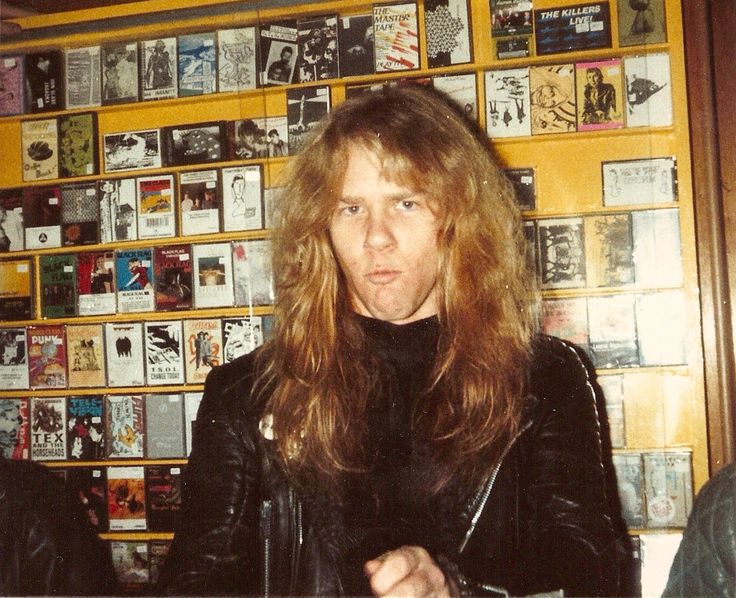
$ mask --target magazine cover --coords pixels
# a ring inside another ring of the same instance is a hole
[[[145,397],[146,403],[146,454],[148,459],[180,458],[185,456],[184,440],[185,436],[184,425],[184,399],[182,394],[150,394]]]
[[[605,401],[605,411],[611,445],[612,448],[622,448],[626,447],[625,430],[624,407],[624,399],[623,374],[615,374],[597,377],[597,381],[604,395]]]
[[[21,122],[21,138],[23,181],[34,181],[59,178],[59,141],[57,125],[57,119],[52,118],[40,120],[29,120]]]
[[[58,119],[59,153],[59,172],[61,177],[72,177],[93,175],[99,173],[98,163],[97,132],[97,115],[93,113],[62,114]]]
[[[262,316],[252,316],[248,317],[244,317],[222,318],[222,363],[228,363],[245,354],[249,353],[259,346],[263,344],[264,340]]]
[[[251,230],[258,230],[263,228],[262,175],[262,165],[248,165],[222,168],[222,205],[224,231]]]
[[[287,89],[287,114],[289,155],[297,153],[306,136],[331,109],[330,86],[315,86],[292,89]]]
[[[30,456],[30,416],[29,397],[21,398],[6,398],[0,399],[0,442],[0,454],[3,458],[13,460],[28,460]]]
[[[63,388],[67,386],[67,366],[64,325],[42,325],[40,326],[28,326],[27,331],[30,388],[34,389],[57,388]]]
[[[40,306],[42,318],[51,318],[74,317],[77,312],[77,290],[76,257],[72,254],[39,255],[40,282],[41,288]]]
[[[185,424],[186,436],[186,454],[188,457],[191,453],[192,448],[193,424],[196,419],[198,410],[203,394],[202,392],[186,392],[184,396]]]
[[[492,138],[526,136],[531,135],[531,120],[529,114],[530,95],[529,88],[529,67],[489,71],[485,72],[486,112],[486,128],[488,136]]]
[[[533,135],[559,133],[576,132],[576,126],[575,68],[573,64],[562,64],[564,65],[532,66],[529,71],[531,122],[531,131]]]
[[[589,344],[587,302],[587,297],[568,297],[566,298],[544,298],[542,304],[542,329],[544,333],[564,339],[574,343],[585,350]]]
[[[62,110],[64,97],[63,92],[63,63],[61,50],[50,50],[25,54],[25,90],[27,113],[37,113]]]
[[[684,281],[679,216],[679,209],[666,209],[662,210],[632,211],[633,241],[633,252],[637,285],[651,288],[672,287],[681,287]],[[668,267],[662,267],[664,263]]]
[[[417,17],[417,7],[415,3],[396,3],[398,4],[373,5],[375,69],[376,73],[419,69],[419,47]]]
[[[590,344],[590,354],[596,368],[604,369],[630,367],[639,365],[639,340],[637,332],[637,324],[635,312],[635,295],[607,295],[588,298],[588,313]]]
[[[586,131],[619,128],[624,127],[621,59],[616,59],[600,61],[579,63],[575,64],[577,86],[578,131]]]
[[[669,56],[666,52],[642,56],[631,56],[624,59],[625,84],[626,88],[626,126],[631,127],[647,126],[652,127],[663,127],[672,125],[673,121]]]
[[[26,332],[24,327],[6,327],[0,329],[0,390],[13,390],[29,388],[29,375],[27,353]]]
[[[586,283],[585,253],[583,223],[583,219],[579,217],[570,218],[545,219],[537,221],[538,229],[542,282],[543,288],[565,288],[584,287]]]
[[[116,310],[115,275],[114,251],[92,251],[79,253],[77,257],[78,305],[78,316],[91,315],[114,314]]]
[[[182,466],[176,465],[149,465],[145,467],[147,508],[149,529],[155,532],[170,532],[174,530],[181,507],[182,493]]]
[[[183,320],[185,371],[187,384],[203,384],[210,371],[223,362],[222,351],[223,341],[222,337],[221,322],[219,318],[196,318]]]
[[[109,527],[110,531],[123,531],[146,530],[146,506],[144,466],[127,466],[123,467],[107,467],[107,487]]]
[[[599,48],[608,48],[612,46],[609,2],[605,1],[569,6],[539,9],[534,9],[534,25],[536,48],[536,52],[539,56],[565,52],[587,50]]]
[[[109,542],[118,588],[123,593],[133,595],[145,593],[149,583],[149,554],[147,541],[118,541],[114,540]]]
[[[182,336],[182,326],[180,320],[169,320],[171,321],[144,322],[145,333],[146,379],[148,385],[175,385],[184,384],[184,346]]]
[[[106,365],[104,353],[103,325],[98,323],[78,325],[66,325],[66,335],[68,370],[68,384],[69,388],[82,387],[104,387],[106,383]]]
[[[228,156],[225,148],[226,134],[226,126],[224,121],[195,124],[164,127],[162,134],[165,151],[165,163],[169,166],[177,166],[199,164],[222,161]]]
[[[337,15],[331,15],[300,20],[297,24],[297,40],[299,53],[297,67],[297,82],[310,82],[338,78],[338,46]]]
[[[154,311],[155,298],[154,293],[153,248],[132,250],[116,250],[115,255],[115,269],[117,277],[116,285],[117,291],[117,313],[125,313]]]
[[[169,98],[174,98],[178,97],[177,42],[176,37],[164,37],[140,42],[141,74],[141,97],[143,101]]]
[[[16,188],[12,189],[0,189],[0,253],[19,251],[24,250],[25,230],[25,226],[23,220],[23,193],[21,188]]]
[[[101,45],[64,49],[65,87],[66,110],[101,106]]]
[[[31,413],[31,460],[38,461],[65,460],[67,455],[65,427],[66,429],[66,416],[65,397],[31,397],[30,401]]]
[[[0,91],[0,116],[14,115],[23,113],[25,104],[24,85],[24,64],[25,56],[21,54],[17,55],[8,55],[0,57]]]
[[[162,174],[156,176],[140,177],[136,179],[137,189],[138,233],[140,239],[167,237],[174,237],[176,224],[174,204],[174,180],[173,175]]]
[[[467,0],[424,0],[424,15],[428,63],[429,68],[435,68],[472,62],[472,34],[469,4]]]
[[[32,269],[32,258],[20,258],[19,259],[5,260],[0,261],[0,320],[9,321],[28,320],[33,317],[32,292],[33,288]]]
[[[144,443],[145,409],[143,395],[106,395],[104,411],[105,417],[105,435],[108,459],[127,458],[144,458]]]
[[[100,203],[97,193],[97,184],[94,180],[89,182],[65,184],[61,186],[61,194],[62,246],[86,245],[99,243],[99,221]]]
[[[603,189],[603,206],[614,206],[632,204],[653,204],[674,202],[678,200],[676,162],[674,157],[656,158],[603,162],[602,167]]]
[[[227,122],[228,156],[230,160],[241,160],[259,158],[263,158],[268,156],[268,142],[265,118],[246,118]]]
[[[684,293],[681,289],[646,293],[636,296],[636,321],[639,343],[639,365],[644,366],[659,366],[682,365],[687,363],[687,350],[686,346],[687,328],[687,311]]]
[[[256,27],[243,27],[239,28],[219,30],[217,34],[218,38],[218,88],[220,93],[253,89],[257,88],[257,70]]]
[[[271,262],[271,243],[269,239],[255,239],[250,240],[234,242],[232,246],[233,272],[235,283],[235,304],[249,307],[274,304],[273,276]]]
[[[143,327],[141,322],[114,322],[105,324],[105,351],[108,374],[107,386],[112,387],[128,387],[143,386],[145,382],[144,369],[145,371],[144,352]]]
[[[341,77],[370,75],[375,74],[373,17],[372,13],[338,17],[338,24],[339,73]]]
[[[181,245],[159,246],[154,248],[155,308],[157,311],[164,310],[179,310],[192,308],[192,270],[191,245]]]
[[[231,250],[230,244],[226,242],[192,245],[193,278],[194,282],[194,304],[197,309],[212,307],[228,307],[233,305],[234,298],[233,291],[233,272]]]
[[[629,528],[643,528],[645,524],[645,518],[643,484],[643,467],[640,453],[616,453],[612,457],[617,479],[618,491],[621,502],[622,515]]]
[[[452,99],[460,108],[469,120],[477,123],[478,119],[478,104],[476,82],[476,76],[473,72],[464,74],[442,75],[432,77],[432,84],[434,88],[442,92]]]
[[[106,173],[156,168],[160,168],[162,164],[160,133],[160,129],[145,130],[107,134],[103,135],[104,153],[104,167]]]
[[[633,284],[635,280],[634,267],[632,221],[630,212],[618,214],[603,214],[584,217],[584,230],[587,285],[593,287],[615,287]]]
[[[105,458],[103,396],[71,396],[67,398],[67,442],[70,460],[91,461],[99,461]]]
[[[25,249],[41,249],[53,247],[61,247],[61,186],[53,185],[51,186],[44,186],[24,187],[23,192],[23,220],[25,228]]]
[[[647,527],[652,528],[685,527],[689,515],[692,508],[693,496],[691,454],[687,453],[652,452],[643,454],[645,486],[644,491],[647,508]]]
[[[98,467],[70,467],[67,474],[67,483],[76,493],[82,504],[88,519],[97,533],[103,533],[108,531],[108,514],[106,493],[107,489],[107,483],[106,468]]]
[[[667,42],[665,11],[665,0],[646,0],[642,1],[618,0],[617,5],[619,40],[619,46],[624,47],[629,46],[662,43]]]
[[[285,85],[296,81],[295,68],[298,56],[297,25],[296,20],[288,20],[275,23],[262,24],[259,28],[260,74],[260,86]]]
[[[504,173],[513,186],[515,191],[515,196],[520,210],[527,211],[536,210],[536,196],[535,173],[533,168],[514,168],[512,169],[503,169]]]
[[[216,36],[215,32],[206,32],[183,35],[178,36],[178,69],[179,93],[180,97],[217,93],[217,55]]]
[[[109,243],[120,241],[134,240],[138,238],[137,197],[136,182],[134,178],[125,178],[123,179],[108,179],[99,181],[98,186],[100,205],[100,242]]]
[[[102,104],[112,104],[139,101],[139,74],[138,51],[136,42],[121,42],[102,45],[101,50],[102,78]]]

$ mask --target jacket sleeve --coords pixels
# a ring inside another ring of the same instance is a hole
[[[256,478],[258,470],[257,454],[253,436],[248,429],[245,411],[252,370],[251,360],[240,359],[212,371],[207,378],[203,398],[194,424],[192,450],[184,476],[182,508],[171,549],[158,583],[160,593],[173,595],[256,594],[257,548],[257,515]]]

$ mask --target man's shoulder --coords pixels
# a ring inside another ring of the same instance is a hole
[[[552,336],[541,334],[535,338],[532,347],[532,360],[530,372],[531,391],[535,394],[554,395],[591,382],[593,367],[583,349],[571,342]]]
[[[251,391],[260,371],[260,348],[256,350],[241,356],[232,361],[213,368],[208,375],[205,384],[203,402],[208,408],[221,412],[229,412],[233,409],[239,412],[248,411],[248,407],[254,407]]]

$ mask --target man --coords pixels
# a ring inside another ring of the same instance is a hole
[[[267,82],[275,84],[285,84],[290,83],[293,69],[292,60],[294,51],[292,47],[288,45],[284,45],[280,52],[280,58],[272,63],[268,68],[267,73]]]
[[[601,69],[596,67],[586,69],[586,76],[587,82],[584,88],[583,122],[586,124],[593,124],[610,122],[616,115],[616,95],[615,88],[612,84],[603,82],[603,75]]]
[[[162,579],[161,591],[174,594],[343,595],[478,595],[507,590],[515,595],[564,590],[566,595],[615,594],[618,590],[617,538],[609,512],[595,400],[587,370],[571,345],[536,334],[534,280],[528,270],[521,225],[512,190],[490,152],[487,141],[443,96],[408,84],[346,101],[334,110],[289,165],[272,248],[277,294],[275,335],[260,348],[209,374],[194,430],[194,441],[185,481],[181,520]]]

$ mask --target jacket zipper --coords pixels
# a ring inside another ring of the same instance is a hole
[[[260,514],[260,533],[262,541],[262,555],[263,563],[262,572],[263,576],[262,583],[263,597],[266,598],[270,595],[271,555],[272,504],[271,500],[265,500],[261,503]]]
[[[290,578],[289,594],[295,594],[297,577],[299,569],[301,549],[303,542],[302,517],[302,505],[301,501],[295,498],[294,492],[290,487],[289,492],[289,504],[291,521],[292,537],[291,580]]]

